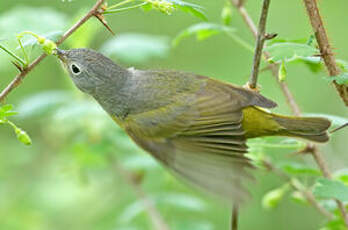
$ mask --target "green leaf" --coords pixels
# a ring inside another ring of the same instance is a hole
[[[53,9],[46,7],[16,7],[1,14],[0,19],[0,26],[1,36],[8,38],[17,34],[23,31],[32,31],[38,34],[45,34],[54,31],[60,31],[65,29],[68,21],[66,15],[63,14]]]
[[[342,169],[340,170],[335,172],[333,176],[336,179],[340,181],[346,185],[347,187],[348,185],[348,169]]]
[[[319,229],[322,230],[347,230],[347,228],[345,224],[343,219],[341,218],[337,219],[335,219],[328,222],[325,226],[325,227]]]
[[[281,60],[285,60],[286,62],[291,61],[299,57],[311,57],[319,51],[313,47],[306,44],[295,43],[291,42],[282,42],[280,43],[275,43],[267,47],[266,48],[265,50],[269,52],[271,56],[271,59],[275,62],[280,62]]]
[[[18,109],[22,117],[41,116],[44,114],[46,114],[56,108],[65,103],[66,103],[70,102],[73,95],[70,92],[66,91],[60,91],[56,90],[58,91],[52,91],[42,92],[29,97],[25,99],[19,104]]]
[[[348,62],[344,60],[340,59],[336,59],[336,64],[340,67],[343,72],[347,72],[348,70]]]
[[[310,167],[309,167],[306,165],[301,164],[297,162],[291,162],[287,163],[284,163],[279,166],[287,173],[295,176],[302,175],[310,175],[317,176],[322,175],[320,171],[317,169]]]
[[[0,106],[0,111],[3,112],[7,112],[13,109],[13,105],[11,104],[7,104],[5,105],[1,107]]]
[[[308,45],[312,45],[315,40],[315,35],[313,34],[311,34],[306,43]]]
[[[282,187],[272,190],[265,194],[262,200],[262,204],[263,208],[270,210],[278,206],[278,205],[283,198],[285,194],[289,189],[289,185],[288,184],[284,184]]]
[[[5,104],[7,105],[0,106],[0,119],[4,120],[5,118],[15,115],[19,114],[18,113],[14,111],[12,111],[13,107],[11,104]]]
[[[321,198],[328,199],[332,198],[340,200],[344,202],[348,201],[348,186],[344,185],[343,183],[339,181],[335,181],[324,178],[319,178],[316,183],[314,187],[313,193],[316,197]]]
[[[323,69],[323,65],[322,61],[320,57],[304,57],[296,56],[298,57],[294,57],[293,61],[290,62],[297,62],[305,64],[309,69],[311,71],[314,73],[318,73],[319,72]]]
[[[287,75],[287,71],[285,66],[285,62],[283,59],[282,61],[278,71],[278,80],[281,82],[285,81]]]
[[[121,61],[127,63],[134,64],[143,63],[150,60],[154,58],[164,58],[168,56],[170,49],[169,40],[167,37],[142,34],[121,34],[115,38],[108,41],[102,46],[101,51],[109,55],[114,55]]]
[[[18,140],[24,144],[27,145],[31,145],[32,143],[31,139],[27,133],[21,129],[17,127],[16,126],[15,131],[16,135]]]
[[[145,211],[145,207],[143,201],[141,200],[134,202],[127,206],[127,208],[123,211],[121,215],[119,216],[118,221],[122,223],[128,223],[132,221],[135,217],[139,215]]]
[[[31,140],[28,134],[24,131],[16,126],[14,123],[7,119],[9,117],[17,114],[17,112],[12,111],[13,107],[11,104],[5,104],[7,105],[0,106],[0,124],[8,124],[12,127],[16,134],[18,140],[27,145],[31,145]]]
[[[234,29],[229,27],[217,24],[209,23],[199,23],[191,26],[182,31],[181,33],[176,36],[172,42],[173,45],[176,46],[183,39],[190,36],[195,35],[196,35],[197,40],[203,40],[208,38],[212,36],[223,32],[227,33],[231,33],[234,32]]]
[[[207,18],[203,10],[203,7],[200,6],[196,4],[190,3],[184,1],[178,0],[167,0],[170,2],[174,4],[174,6],[185,12],[192,14],[192,15],[197,17],[203,20],[207,21]]]
[[[325,79],[331,82],[334,81],[338,84],[341,85],[348,85],[348,72],[343,72],[337,76],[331,77],[325,77]]]
[[[151,11],[153,9],[152,4],[146,4],[140,7],[146,12]]]
[[[221,18],[224,25],[230,25],[232,18],[232,10],[231,3],[228,1],[227,0],[221,12]]]

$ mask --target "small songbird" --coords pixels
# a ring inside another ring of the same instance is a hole
[[[248,168],[252,168],[251,162],[245,155],[247,150],[246,139],[264,136],[281,136],[298,137],[317,142],[328,142],[327,130],[330,125],[330,121],[323,118],[309,117],[294,117],[277,115],[262,108],[275,108],[276,103],[251,90],[207,77],[189,73],[174,71],[138,70],[131,68],[127,69],[115,64],[112,60],[93,50],[81,49],[57,50],[57,55],[63,63],[75,85],[83,92],[92,96],[122,129],[132,138],[135,143],[153,156],[163,165],[176,175],[204,190],[217,194],[235,202],[244,201],[248,194],[243,184],[247,178],[251,178]]]

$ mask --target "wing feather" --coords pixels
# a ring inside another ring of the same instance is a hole
[[[244,155],[247,151],[245,133],[241,124],[243,117],[242,111],[244,107],[256,105],[267,107],[275,106],[273,102],[254,92],[239,88],[213,80],[201,77],[196,77],[205,79],[205,85],[196,93],[182,92],[174,98],[172,103],[157,109],[127,117],[124,128],[136,143],[149,152],[163,164],[172,170],[176,174],[197,186],[213,193],[221,195],[229,200],[238,201],[244,200],[248,195],[241,181],[247,178],[252,178],[249,174],[247,168],[252,168],[250,161]]]

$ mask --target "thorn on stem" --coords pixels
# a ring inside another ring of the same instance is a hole
[[[278,34],[276,33],[267,33],[264,35],[264,39],[266,40],[270,40],[276,37],[277,37]]]
[[[115,35],[115,34],[109,26],[106,20],[105,19],[104,15],[101,13],[106,10],[103,8],[106,6],[102,6],[102,8],[94,13],[94,15],[106,28],[106,29],[114,35]]]

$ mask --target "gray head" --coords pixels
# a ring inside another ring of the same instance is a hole
[[[57,49],[57,54],[59,58],[63,63],[75,85],[82,91],[89,94],[93,95],[99,86],[121,83],[122,82],[117,82],[124,74],[127,70],[117,65],[111,60],[103,55],[93,50],[81,48],[78,49],[64,50]]]

